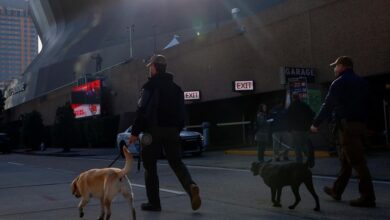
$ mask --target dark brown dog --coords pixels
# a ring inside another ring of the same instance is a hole
[[[297,206],[301,199],[299,192],[299,188],[302,183],[304,183],[309,191],[315,199],[316,205],[314,209],[316,211],[320,211],[319,199],[314,189],[312,178],[312,174],[307,164],[298,163],[278,164],[271,164],[270,162],[262,163],[257,162],[253,162],[252,165],[251,170],[254,176],[259,175],[263,178],[265,184],[271,188],[273,207],[281,207],[280,200],[282,189],[285,186],[291,186],[293,192],[295,197],[295,203],[288,208],[293,209]],[[277,197],[275,200],[275,196]]]

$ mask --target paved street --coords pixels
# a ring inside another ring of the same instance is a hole
[[[273,208],[270,200],[270,191],[259,177],[254,177],[245,166],[249,167],[254,157],[246,156],[226,155],[222,152],[207,152],[201,157],[187,157],[183,160],[188,164],[193,177],[200,186],[203,204],[200,210],[195,212],[191,210],[189,200],[165,161],[161,159],[159,167],[162,204],[163,211],[159,213],[142,212],[139,207],[141,203],[146,201],[142,172],[137,173],[135,161],[129,177],[134,186],[135,200],[138,219],[262,219],[388,219],[390,215],[389,207],[390,203],[390,182],[376,180],[375,185],[377,196],[377,209],[362,209],[350,207],[347,201],[358,196],[356,180],[350,183],[341,203],[333,201],[324,195],[321,189],[333,181],[333,177],[316,175],[314,179],[316,190],[320,198],[322,212],[318,213],[314,212],[314,200],[302,184],[301,189],[302,201],[294,211],[288,210],[287,206],[293,202],[293,196],[290,188],[285,188],[282,195],[282,208]],[[29,219],[79,219],[77,207],[78,200],[71,195],[70,188],[70,182],[79,173],[87,169],[107,166],[116,155],[116,150],[108,149],[103,154],[74,152],[74,154],[59,156],[14,154],[6,155],[0,155],[0,220]],[[129,209],[126,201],[118,196],[112,207],[113,212],[112,219],[128,219]],[[85,219],[94,219],[98,216],[100,207],[97,200],[92,200],[85,210]],[[121,167],[125,164],[121,159],[114,166]],[[338,167],[332,163],[329,167]],[[317,166],[325,166],[317,162]]]

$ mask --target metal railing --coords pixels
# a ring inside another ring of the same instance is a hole
[[[214,129],[220,128],[224,128],[242,126],[241,129],[241,134],[239,134],[242,143],[247,143],[247,138],[248,131],[248,127],[245,127],[252,124],[252,122],[250,121],[241,121],[237,122],[222,122],[213,124],[216,126],[210,126],[210,124],[206,122],[202,123],[203,124],[190,125],[185,127],[186,129],[190,129],[197,130],[197,131],[202,130],[203,135],[206,142],[206,143],[210,143],[210,137],[209,130],[210,132],[210,127],[213,127],[212,130],[217,131]],[[220,135],[222,130],[218,129],[220,130],[215,133],[214,134],[213,139],[215,140],[216,135],[218,140],[218,134]]]

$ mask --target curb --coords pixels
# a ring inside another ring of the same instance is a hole
[[[233,149],[231,150],[225,150],[224,153],[228,155],[233,155],[250,156],[255,156],[257,155],[257,151],[255,150],[241,150]],[[331,157],[328,151],[315,151],[315,158],[329,158]],[[265,152],[265,156],[273,157],[273,151],[268,150],[266,151]],[[293,151],[289,151],[288,156],[291,157],[295,157],[295,152]]]

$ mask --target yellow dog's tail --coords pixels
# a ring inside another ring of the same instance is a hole
[[[129,173],[130,170],[132,166],[133,158],[132,154],[128,150],[126,145],[124,145],[122,151],[123,149],[123,153],[125,157],[125,165],[121,172],[122,176],[123,176]]]

